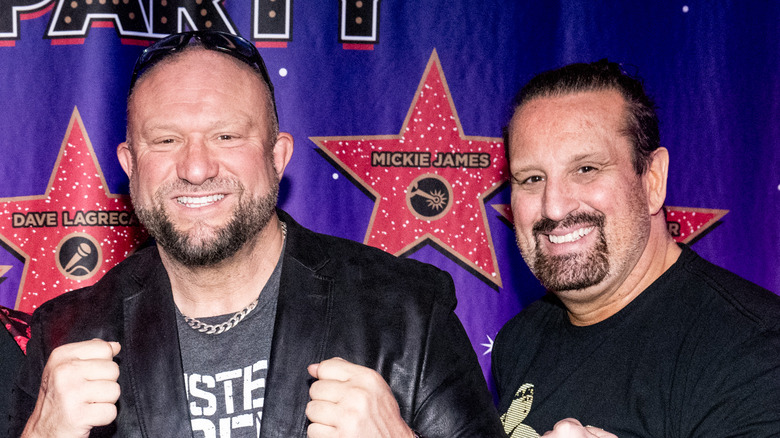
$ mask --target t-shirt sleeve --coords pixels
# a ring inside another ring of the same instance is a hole
[[[701,371],[691,369],[691,374],[688,378],[692,383],[693,390],[689,402],[690,415],[685,414],[686,409],[683,405],[682,418],[683,429],[687,431],[683,436],[696,437],[776,437],[780,431],[780,332],[772,330],[759,333],[722,354],[719,359],[703,365]]]

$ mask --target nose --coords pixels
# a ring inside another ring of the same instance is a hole
[[[578,208],[579,203],[576,198],[574,189],[571,184],[568,184],[564,181],[552,181],[548,179],[545,184],[542,205],[542,216],[555,221],[561,221],[572,212]]]
[[[194,185],[201,185],[206,181],[217,176],[219,169],[219,164],[213,152],[201,138],[190,138],[180,152],[180,156],[177,165],[177,174],[179,178],[188,182]]]

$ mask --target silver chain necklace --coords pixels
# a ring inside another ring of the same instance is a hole
[[[233,328],[245,318],[251,311],[255,309],[259,301],[259,296],[247,306],[233,315],[226,321],[222,323],[213,325],[205,323],[189,316],[183,315],[186,322],[191,328],[199,332],[207,334],[221,334]],[[283,238],[283,243],[286,238],[287,232],[287,228],[286,223],[281,222],[281,226]]]

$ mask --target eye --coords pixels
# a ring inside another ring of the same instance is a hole
[[[597,170],[597,168],[590,166],[586,166],[588,165],[584,166],[583,166],[578,169],[578,173],[589,173]]]
[[[234,139],[234,136],[230,134],[223,134],[216,137],[220,140],[228,141]]]
[[[162,138],[156,139],[153,143],[156,145],[170,145],[175,143],[175,138],[163,137]]]
[[[544,181],[544,177],[540,175],[533,175],[524,178],[520,177],[520,178],[513,176],[512,178],[515,183],[522,185],[528,185],[536,183],[543,182]]]

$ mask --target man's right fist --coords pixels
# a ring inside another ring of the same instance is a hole
[[[39,392],[35,408],[27,423],[22,438],[45,437],[87,437],[93,427],[110,424],[117,416],[116,404],[120,394],[120,388],[117,382],[119,375],[119,366],[112,360],[121,349],[119,343],[93,339],[91,340],[63,345],[53,350],[44,369]]]

